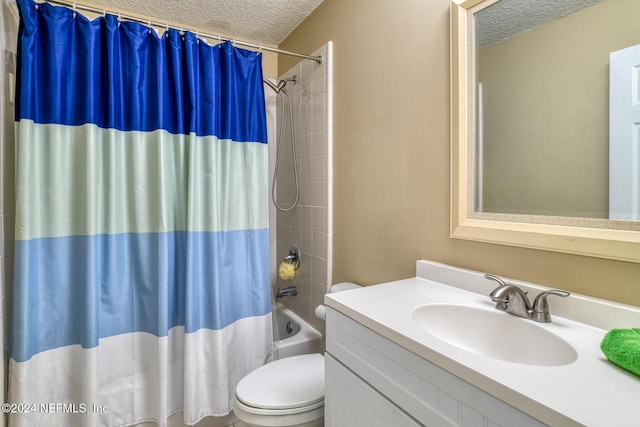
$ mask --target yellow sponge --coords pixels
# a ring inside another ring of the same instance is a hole
[[[296,270],[294,265],[286,261],[281,263],[278,269],[278,273],[280,278],[284,280],[291,280],[295,277],[296,273]]]

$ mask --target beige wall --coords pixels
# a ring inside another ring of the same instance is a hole
[[[310,53],[329,40],[334,41],[334,107],[333,120],[334,158],[333,283],[349,280],[367,285],[414,276],[416,259],[428,259],[530,281],[579,293],[640,305],[640,265],[622,262],[451,239],[449,235],[450,136],[449,65],[449,0],[326,0],[279,46],[284,49]],[[298,61],[281,55],[278,66],[281,72]]]
[[[608,218],[609,178],[609,52],[640,43],[636,19],[640,11],[640,3],[636,0],[607,1],[478,51],[478,80],[483,86],[484,172],[483,211],[602,218]]]
[[[278,75],[278,54],[270,52],[264,51],[263,54],[263,58],[262,62],[263,68],[263,77],[267,78],[276,79]]]

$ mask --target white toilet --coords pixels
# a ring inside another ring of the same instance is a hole
[[[236,389],[234,412],[239,419],[251,427],[324,427],[324,356],[318,353],[287,357],[267,364],[250,373],[240,381]],[[360,287],[351,283],[341,283],[331,287],[330,293]]]
[[[294,426],[299,427],[322,427],[324,423],[324,356],[318,353],[287,357],[267,364],[255,370],[241,380],[236,389],[234,412],[239,419],[252,427]]]

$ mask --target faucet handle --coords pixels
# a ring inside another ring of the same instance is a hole
[[[489,296],[492,301],[496,303],[495,308],[502,311],[507,311],[510,303],[509,296],[509,291],[516,290],[523,295],[522,304],[528,309],[530,308],[528,300],[526,296],[528,292],[519,288],[512,284],[507,283],[499,277],[488,273],[483,276],[490,280],[496,281],[500,285],[492,291]]]
[[[483,275],[486,279],[493,280],[499,283],[500,286],[506,286],[506,283],[499,277],[492,274],[487,273]]]
[[[495,275],[487,273],[485,273],[484,276],[486,279],[493,280],[499,283],[500,287],[507,286],[511,285],[507,283],[499,277]],[[527,290],[522,290],[522,291],[525,295],[529,293],[528,292]]]
[[[491,299],[496,303],[496,308],[502,311],[506,311],[508,303],[508,299],[507,298],[496,300],[493,296],[497,289],[503,288],[508,285],[499,277],[488,273],[484,274],[484,276],[487,279],[495,281],[499,284],[498,288],[494,289],[490,295]]]
[[[531,315],[532,319],[541,322],[547,323],[551,322],[551,318],[548,305],[547,298],[550,295],[558,296],[563,297],[567,297],[571,294],[569,292],[560,290],[550,290],[548,291],[544,291],[537,295],[534,301]]]

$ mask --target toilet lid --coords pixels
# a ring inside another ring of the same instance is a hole
[[[242,379],[236,389],[236,397],[245,404],[256,408],[271,409],[279,409],[296,408],[310,405],[324,400],[324,357],[318,353],[288,357],[269,363],[255,370]]]

